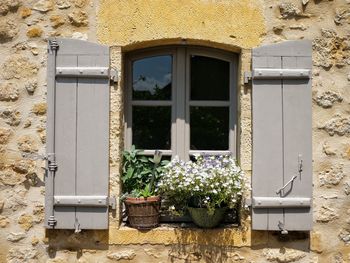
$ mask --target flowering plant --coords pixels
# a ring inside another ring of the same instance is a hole
[[[177,211],[185,209],[187,206],[207,208],[209,213],[214,213],[215,208],[224,207],[234,208],[242,196],[244,188],[244,176],[243,172],[237,164],[235,160],[229,156],[214,156],[196,155],[194,161],[183,162],[177,156],[167,165],[165,166],[158,185],[158,189],[168,200],[168,201]]]

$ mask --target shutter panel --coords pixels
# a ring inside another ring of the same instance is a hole
[[[312,127],[311,104],[311,86],[312,50],[310,41],[288,41],[283,43],[264,46],[253,49],[252,56],[252,73],[253,89],[252,93],[253,121],[253,156],[252,199],[252,229],[257,230],[280,230],[286,233],[290,230],[311,230],[312,226]]]
[[[109,47],[78,40],[68,39],[56,39],[50,41],[48,59],[48,94],[47,144],[48,168],[45,183],[46,187],[45,224],[47,228],[64,229],[108,229],[108,210],[109,200],[108,196],[109,186],[109,71]]]

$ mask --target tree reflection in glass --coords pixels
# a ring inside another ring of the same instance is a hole
[[[144,106],[133,106],[132,117],[133,120],[132,125],[132,140],[135,145],[137,149],[170,149],[171,145],[171,107],[165,106],[146,107]]]
[[[132,90],[133,88],[132,97],[133,100],[171,100],[172,74],[172,55],[163,55],[159,56],[150,57],[134,61],[132,67],[133,76],[132,77]]]
[[[229,145],[228,137],[229,129],[229,107],[190,107],[190,150],[227,150]]]

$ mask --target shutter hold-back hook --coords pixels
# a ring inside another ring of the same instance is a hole
[[[80,233],[81,232],[80,223],[79,223],[77,218],[76,217],[74,225],[75,229],[74,233]]]
[[[285,229],[285,225],[280,221],[279,220],[278,226],[281,231],[282,236],[283,235],[287,235],[288,234],[288,230]]]

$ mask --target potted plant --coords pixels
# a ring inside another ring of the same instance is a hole
[[[217,226],[223,219],[228,208],[236,208],[243,194],[244,186],[244,176],[242,171],[234,159],[228,156],[210,156],[200,155],[195,157],[194,161],[185,162],[175,158],[165,167],[158,186],[160,192],[166,194],[168,202],[172,204],[172,208],[176,210],[182,210],[187,209],[194,223],[200,227],[207,228],[211,228]]]
[[[166,161],[161,162],[161,152],[157,150],[153,158],[151,158],[141,155],[142,151],[136,150],[134,145],[130,151],[124,151],[123,156],[123,171],[122,175],[123,191],[123,198],[130,226],[139,229],[150,229],[156,227],[159,223],[160,200],[160,196],[155,194],[155,185],[157,182],[161,168],[160,164],[165,165]]]

